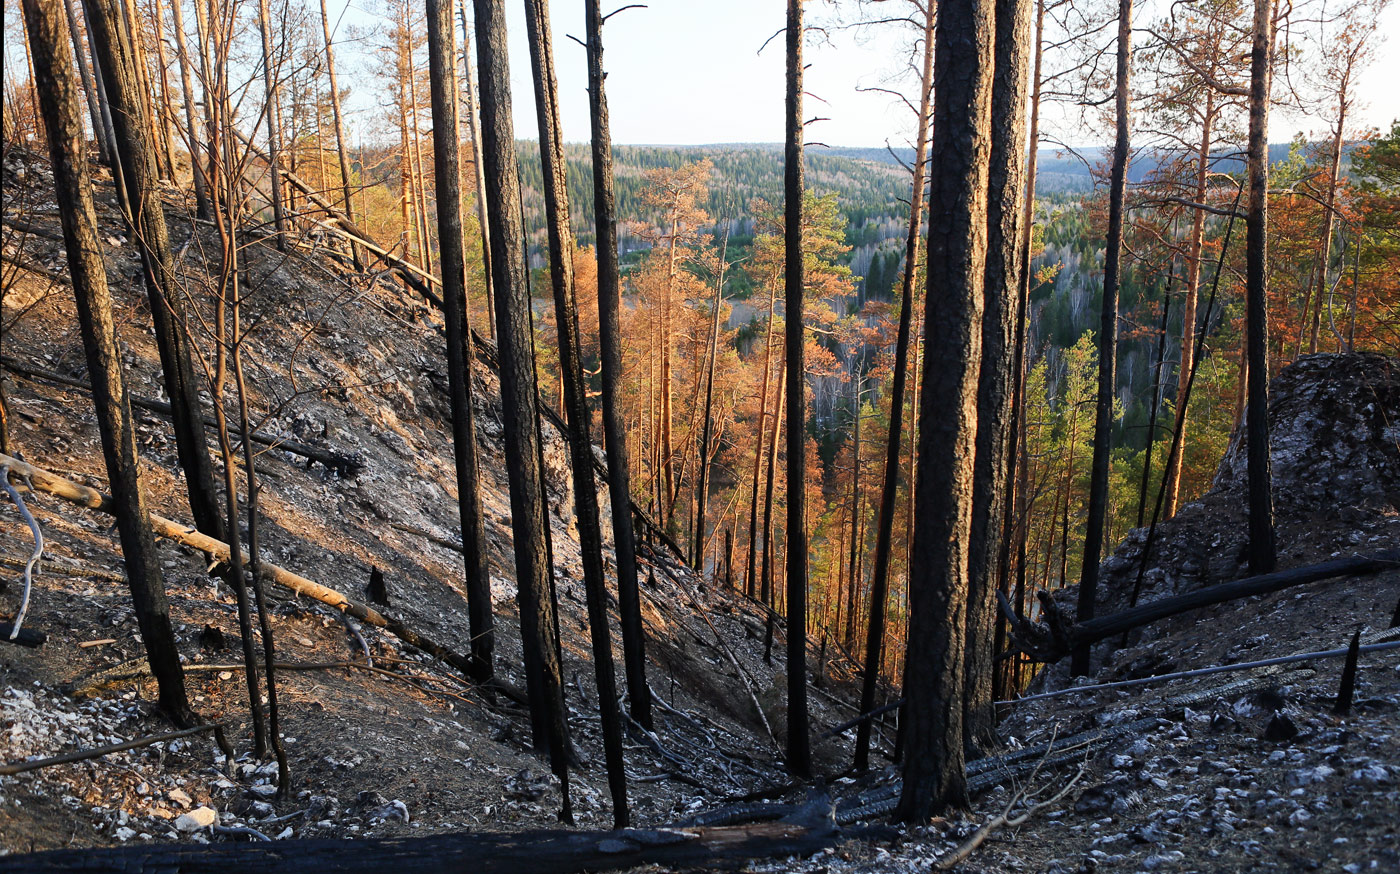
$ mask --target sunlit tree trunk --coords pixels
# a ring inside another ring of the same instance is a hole
[[[906,822],[923,822],[949,808],[967,806],[963,727],[964,656],[969,539],[970,535],[986,236],[995,6],[993,0],[943,0],[935,30],[935,78],[932,153],[938,157],[930,171],[927,307],[938,316],[926,321],[918,442],[919,456],[914,538],[909,587],[909,624],[904,686],[906,701],[903,783],[896,816]]]
[[[345,214],[353,221],[357,220],[354,208],[353,181],[348,144],[346,140],[340,91],[336,69],[331,26],[325,0],[321,0],[320,7],[332,111],[336,150],[340,172]],[[352,257],[357,270],[363,269],[363,263],[358,244],[351,243]]]

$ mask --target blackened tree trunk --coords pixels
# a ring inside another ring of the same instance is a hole
[[[465,243],[462,226],[462,203],[455,45],[451,0],[427,0],[427,15],[438,225],[443,308],[447,340],[447,354],[455,465],[471,640],[472,677],[483,684],[493,677],[494,623],[491,600],[489,553],[485,535],[480,494],[478,451],[472,399],[472,335],[466,295]]]
[[[1077,595],[1077,614],[1079,621],[1086,621],[1094,615],[1108,501],[1111,440],[1116,379],[1117,326],[1121,265],[1123,217],[1129,144],[1129,119],[1132,0],[1120,0],[1119,7],[1116,86],[1116,131],[1110,180],[1109,209],[1101,315],[1098,336],[1098,386],[1089,500],[1080,583]],[[1072,655],[1071,673],[1077,677],[1089,672],[1089,649],[1081,646]]]
[[[933,82],[933,44],[937,7],[931,2],[924,5],[924,46],[920,84],[920,96],[910,214],[906,238],[896,354],[891,393],[890,420],[878,523],[865,663],[863,668],[860,713],[870,713],[874,708],[884,639],[893,525],[898,487],[904,419],[903,414],[913,313],[918,246],[922,221],[929,128],[929,113]],[[865,720],[858,725],[854,765],[857,771],[869,768],[869,749],[873,720]]]
[[[987,225],[986,212],[995,16],[994,0],[946,0],[940,5],[935,36],[935,84],[932,153],[937,156],[930,173],[927,305],[932,316],[926,322],[919,424],[915,524],[909,584],[910,612],[904,686],[906,700],[902,793],[896,816],[906,822],[922,822],[950,807],[965,807],[968,800],[962,737],[968,550],[970,536]]]
[[[217,539],[225,539],[204,428],[199,389],[194,374],[190,344],[181,297],[176,285],[168,231],[159,195],[152,137],[139,110],[138,81],[133,68],[139,60],[116,0],[88,0],[89,37],[107,85],[106,90],[112,107],[121,185],[124,190],[125,217],[142,260],[143,272],[167,394],[171,401],[173,428],[193,519],[198,530]]]
[[[1248,564],[1252,574],[1272,572],[1277,562],[1271,487],[1270,446],[1268,427],[1268,337],[1266,289],[1267,275],[1268,120],[1273,39],[1272,1],[1255,0],[1254,28],[1251,52],[1251,73],[1247,169],[1248,181],[1246,262],[1246,344],[1247,376],[1246,431],[1249,531]]]
[[[1030,58],[1031,0],[996,0],[995,68],[991,108],[992,140],[990,151],[987,248],[972,525],[969,552],[969,581],[964,738],[967,755],[975,756],[996,746],[993,679],[995,672],[995,601],[1005,532],[1001,529],[1008,482],[1007,460],[1014,386],[1012,366],[1023,265],[1021,231],[1023,216],[1027,83]]]
[[[748,550],[745,583],[746,595],[751,598],[764,584],[756,584],[757,555],[760,483],[763,470],[764,440],[768,409],[768,402],[773,346],[777,283],[774,277],[769,283],[770,293],[768,322],[766,334],[762,384],[756,432],[748,540]]]
[[[477,198],[477,210],[482,251],[488,335],[494,341],[496,334],[491,275],[489,225],[487,213],[487,201],[482,162],[474,77],[472,71],[469,30],[467,24],[465,0],[459,0],[459,15],[462,32],[462,68],[464,72],[463,91],[465,102],[466,126],[470,138],[472,153],[473,176]]]
[[[620,270],[618,260],[618,240],[611,143],[603,66],[602,15],[597,0],[588,0],[586,7],[589,90],[591,114],[600,347],[602,375],[602,418],[606,440],[610,501],[618,578],[618,599],[625,671],[632,718],[648,730],[652,728],[650,694],[645,675],[645,641],[641,615],[631,502],[629,458],[624,417],[620,407],[622,372],[620,325]]]
[[[47,134],[55,188],[83,343],[90,375],[100,437],[116,514],[123,558],[140,631],[152,673],[158,683],[160,707],[179,727],[191,727],[199,722],[189,704],[152,531],[141,486],[134,435],[112,314],[112,303],[97,231],[97,221],[86,156],[80,105],[67,22],[59,0],[23,0],[24,21],[30,42],[40,110]]]
[[[803,311],[804,281],[802,238],[804,195],[803,122],[802,0],[788,0],[786,39],[787,51],[786,136],[784,170],[785,221],[785,335],[787,362],[787,599],[787,680],[788,714],[787,763],[790,772],[799,777],[808,777],[811,769],[807,703],[806,652],[806,614],[808,559],[805,512],[806,471],[805,460],[805,387]]]
[[[549,753],[554,772],[566,780],[569,743],[546,544],[547,506],[542,489],[541,454],[528,282],[524,246],[525,238],[513,128],[504,0],[474,0],[482,106],[482,146],[491,228],[493,285],[497,318],[501,387],[518,595],[534,746]]]
[[[527,0],[525,5],[539,129],[552,282],[559,347],[558,351],[565,404],[576,512],[605,755],[615,828],[625,828],[629,822],[621,722],[608,623],[607,596],[588,405],[580,353],[579,329],[573,266],[573,235],[570,227],[566,172],[549,14],[545,0]]]

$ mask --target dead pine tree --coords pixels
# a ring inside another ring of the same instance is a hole
[[[124,215],[142,261],[144,279],[166,391],[170,398],[174,435],[193,519],[199,531],[223,540],[225,528],[220,513],[203,422],[199,388],[196,382],[181,292],[177,287],[168,232],[159,194],[152,135],[139,108],[139,83],[133,69],[143,63],[116,0],[88,0],[89,37],[113,110],[113,121]]]
[[[325,0],[321,0],[320,5],[327,74],[329,85],[336,150],[341,179],[341,188],[344,200],[343,210],[351,221],[355,220],[353,201],[353,186],[348,145],[345,138],[341,100],[336,69],[331,26]],[[359,244],[351,242],[352,259],[357,270],[363,270]],[[176,6],[181,0],[171,0]]]
[[[572,256],[574,245],[570,226],[566,171],[550,25],[546,0],[526,0],[526,14],[540,139],[552,287],[554,296],[561,371],[580,546],[605,755],[615,828],[625,828],[630,822],[623,755],[622,725],[613,665],[601,531],[593,466],[594,462],[586,388],[579,349],[580,341]]]
[[[1116,384],[1117,333],[1127,167],[1129,155],[1129,130],[1132,0],[1119,0],[1115,88],[1115,138],[1110,173],[1109,210],[1098,343],[1098,383],[1089,499],[1081,574],[1077,598],[1077,618],[1081,623],[1094,616],[1108,505],[1113,413]],[[1087,646],[1076,649],[1072,657],[1071,672],[1075,677],[1087,674],[1090,668],[1090,653]]]
[[[1251,54],[1251,71],[1247,160],[1246,263],[1246,343],[1247,381],[1246,424],[1248,516],[1249,521],[1248,562],[1252,575],[1271,572],[1277,564],[1277,548],[1273,519],[1268,411],[1267,231],[1268,219],[1268,117],[1270,102],[1274,4],[1266,0],[1255,0]]]
[[[996,0],[995,66],[992,95],[987,238],[972,526],[969,553],[969,580],[964,739],[967,754],[971,757],[987,752],[999,743],[995,729],[994,693],[996,608],[995,604],[1005,532],[1001,529],[1008,487],[1008,456],[1014,382],[1012,368],[1023,264],[1020,227],[1023,214],[1027,82],[1030,57],[1030,0]]]
[[[786,32],[786,135],[784,159],[785,313],[787,413],[787,664],[788,735],[786,748],[788,769],[796,777],[810,776],[811,762],[807,703],[806,642],[808,551],[804,500],[806,491],[805,440],[805,393],[803,299],[805,294],[802,233],[805,190],[803,148],[803,0],[788,0]]]
[[[915,520],[909,584],[910,613],[904,687],[907,700],[903,748],[903,783],[896,817],[907,822],[923,822],[942,811],[967,806],[963,726],[964,654],[972,499],[986,237],[986,212],[995,17],[995,0],[943,0],[935,29],[935,75],[932,153],[938,156],[930,170],[927,306],[939,316],[926,321],[919,422]]]
[[[504,0],[474,0],[478,39],[478,63],[481,94],[482,151],[489,206],[493,278],[499,351],[501,389],[517,585],[534,748],[549,754],[553,770],[561,781],[565,816],[571,816],[567,777],[570,749],[546,543],[547,505],[543,492],[531,315],[524,245],[525,238],[512,116]]]
[[[140,478],[134,434],[112,316],[112,301],[97,231],[97,221],[86,155],[79,97],[67,21],[60,0],[23,0],[24,26],[29,37],[40,113],[46,130],[58,206],[85,354],[91,379],[98,427],[111,492],[115,503],[118,532],[133,603],[147,658],[158,686],[160,708],[181,729],[200,724],[188,700],[159,563]]]
[[[921,61],[920,93],[910,213],[906,236],[895,363],[892,379],[890,417],[880,502],[865,661],[862,672],[860,713],[870,713],[874,708],[884,641],[890,565],[893,548],[893,528],[901,460],[901,443],[904,427],[903,415],[914,305],[914,288],[920,232],[922,227],[926,164],[928,147],[930,102],[933,83],[933,43],[937,6],[926,2],[923,6],[923,45]],[[854,765],[857,771],[868,770],[872,720],[865,720],[858,725]]]
[[[611,141],[605,86],[602,33],[604,19],[597,0],[585,0],[596,240],[602,414],[608,469],[608,482],[618,579],[618,598],[625,673],[632,718],[649,731],[652,727],[650,693],[645,676],[645,641],[641,616],[631,499],[630,462],[620,396],[623,377],[620,326],[620,268],[618,258],[618,235]]]
[[[493,676],[494,623],[490,589],[490,569],[480,493],[478,450],[472,398],[472,335],[466,293],[465,243],[462,222],[461,164],[454,32],[450,0],[427,0],[427,22],[435,162],[435,181],[443,308],[447,340],[447,354],[454,454],[468,606],[473,680],[487,684]]]

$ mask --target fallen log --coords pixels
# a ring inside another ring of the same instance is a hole
[[[15,629],[12,622],[0,622],[0,643],[8,643],[31,648],[38,648],[47,642],[47,635],[43,632],[27,627],[21,628],[18,634],[11,640],[11,635]]]
[[[259,574],[266,580],[301,595],[309,597],[365,623],[379,628],[450,665],[467,676],[472,676],[473,665],[468,657],[445,645],[423,636],[399,619],[382,613],[341,593],[266,561],[258,562]],[[83,507],[113,515],[114,505],[110,497],[94,489],[77,484],[7,455],[0,454],[0,464],[8,467],[13,475],[28,478],[34,489],[52,494]],[[212,556],[217,561],[228,562],[230,553],[228,544],[151,512],[151,525],[156,534]],[[514,701],[524,702],[524,695],[501,681],[493,681],[493,687]]]
[[[275,449],[292,453],[316,462],[346,478],[352,478],[362,471],[365,462],[358,455],[343,453],[311,446],[292,439],[255,433],[252,437],[253,442]],[[9,357],[0,357],[0,367],[25,378],[52,383],[84,391],[91,391],[90,386],[83,381],[21,363]],[[133,396],[129,399],[133,406],[168,417],[173,414],[169,403]],[[203,420],[206,427],[212,430],[217,429],[217,424],[212,417],[204,416]]]
[[[1041,662],[1054,662],[1068,654],[1077,646],[1092,644],[1140,627],[1196,609],[1253,596],[1267,594],[1295,586],[1347,576],[1370,574],[1400,567],[1400,549],[1390,549],[1370,555],[1341,558],[1303,567],[1283,570],[1208,587],[1181,595],[1161,599],[1116,613],[1070,625],[1053,612],[1047,614],[1051,620],[1050,627],[1014,616],[1003,594],[999,596],[1002,610],[1015,630],[1014,643],[1018,650]]]
[[[202,872],[210,874],[302,874],[309,871],[347,874],[392,870],[401,874],[458,874],[467,870],[476,874],[531,872],[535,874],[555,874],[622,869],[645,865],[713,869],[738,868],[754,859],[814,854],[851,836],[830,824],[768,823],[736,827],[631,829],[600,831],[535,830],[504,834],[454,833],[415,838],[344,840],[292,840],[272,842],[138,846],[64,850],[0,857],[0,871],[30,874],[80,870],[87,872]]]
[[[99,747],[79,750],[43,759],[21,761],[0,765],[0,776],[11,776],[55,765],[73,763],[102,757],[112,753],[135,749],[208,731],[214,731],[221,726],[217,723],[209,723],[181,730]]]

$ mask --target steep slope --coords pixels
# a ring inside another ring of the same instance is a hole
[[[287,802],[271,799],[267,771],[247,760],[233,780],[220,776],[213,744],[198,738],[0,779],[0,846],[9,851],[184,836],[172,823],[184,809],[207,804],[229,823],[295,836],[406,833],[409,829],[512,828],[553,823],[559,800],[546,764],[529,750],[529,718],[517,704],[481,695],[445,666],[370,628],[349,628],[321,605],[274,591],[274,626],[280,658],[300,666],[278,676],[295,786]],[[386,274],[357,277],[340,273],[309,241],[285,255],[253,237],[244,241],[242,279],[253,324],[245,345],[254,410],[262,431],[360,458],[364,468],[348,478],[275,448],[260,455],[265,558],[358,598],[376,568],[387,581],[391,613],[435,639],[465,652],[467,625],[460,556],[446,545],[457,538],[445,371],[438,315]],[[652,687],[661,702],[656,736],[634,733],[627,747],[634,807],[642,823],[669,820],[720,798],[783,779],[778,749],[763,723],[781,723],[781,706],[771,693],[784,665],[764,663],[761,607],[710,587],[674,562],[654,554],[642,569]],[[5,761],[159,733],[169,728],[151,709],[153,686],[133,674],[142,657],[110,520],[41,494],[30,501],[49,543],[26,625],[50,634],[41,650],[0,649]],[[81,380],[85,375],[47,175],[42,161],[16,150],[5,159],[5,282],[3,355],[27,367]],[[586,768],[573,776],[580,825],[609,823],[566,453],[556,428],[545,423],[545,451],[566,681],[576,741]],[[202,557],[165,543],[163,563],[195,707],[226,723],[246,750],[247,717],[232,593],[205,574]],[[34,465],[101,489],[106,483],[89,399],[83,391],[6,372],[3,377],[14,443]],[[474,373],[498,628],[498,673],[523,688],[497,382],[486,352]],[[124,238],[109,179],[97,190],[131,394],[157,398],[161,385],[135,253]],[[210,284],[219,251],[212,228],[190,221],[186,203],[171,201],[169,211],[182,279],[199,317],[191,331],[207,352]],[[168,422],[138,409],[135,416],[149,502],[161,514],[187,520]],[[18,600],[14,560],[29,555],[29,533],[8,504],[0,511],[1,607],[8,617]],[[840,689],[816,700],[814,723],[828,725],[854,713]],[[308,666],[364,662],[361,636],[376,669]],[[104,670],[112,682],[84,690]]]

